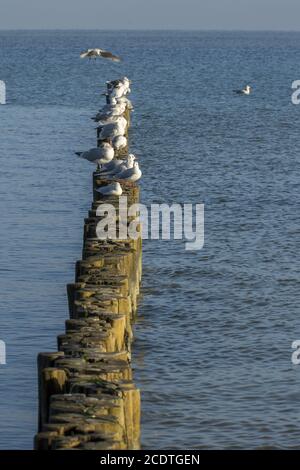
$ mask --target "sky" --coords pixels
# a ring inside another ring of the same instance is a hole
[[[83,0],[0,0],[0,29],[176,29],[199,30],[207,29],[220,30],[300,30],[300,0]]]

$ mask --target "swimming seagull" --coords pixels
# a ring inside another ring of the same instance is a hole
[[[80,54],[80,58],[90,58],[88,59],[94,58],[96,59],[100,57],[109,59],[115,62],[119,62],[121,61],[120,57],[117,56],[108,51],[103,50],[98,48],[93,48],[95,49],[89,49],[85,51]]]
[[[117,179],[121,179],[132,182],[136,182],[137,181],[141,178],[142,174],[141,170],[140,170],[138,162],[135,162],[132,168],[127,169],[119,173],[114,177]]]
[[[102,142],[100,146],[96,148],[93,148],[88,151],[84,152],[76,152],[76,156],[77,155],[87,160],[92,163],[98,164],[104,164],[109,162],[113,159],[114,155],[114,150],[112,146],[107,142]]]
[[[235,90],[234,89],[235,93],[242,95],[250,95],[251,91],[252,93],[252,89],[248,84],[244,89],[240,90]]]
[[[105,186],[102,186],[96,189],[96,191],[102,195],[107,196],[121,196],[122,194],[122,188],[119,182],[114,182]]]

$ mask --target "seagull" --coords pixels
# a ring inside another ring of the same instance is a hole
[[[123,104],[122,103],[126,104],[126,106],[129,110],[133,111],[133,109],[134,109],[131,101],[125,96],[122,97],[117,100],[118,105],[119,104]]]
[[[93,119],[100,119],[101,116],[111,115],[110,114],[117,104],[117,100],[115,99],[113,100],[115,101],[114,103],[110,103],[105,105],[101,108]]]
[[[119,93],[120,92],[115,90],[122,89],[124,95],[130,92],[130,87],[131,81],[126,77],[124,77],[124,78],[106,82],[107,84],[107,94],[110,95],[114,96],[115,93]]]
[[[118,103],[117,99],[115,98],[110,98],[109,104],[108,102],[102,109],[103,110],[108,110],[113,106],[117,105]],[[105,94],[101,94],[107,96],[106,92]]]
[[[97,114],[93,119],[97,122],[113,116],[120,116],[125,113],[126,107],[126,103],[117,103],[113,105],[110,104],[103,107]]]
[[[112,115],[110,116],[103,117],[99,120],[95,122],[99,122],[100,126],[98,127],[102,127],[108,124],[114,123],[118,123],[125,127],[126,130],[127,122],[127,121],[125,117],[121,115],[120,116],[116,115]]]
[[[89,58],[89,59],[93,58],[97,59],[96,58],[100,57],[109,59],[115,62],[119,62],[121,61],[120,57],[119,57],[115,55],[110,52],[97,48],[93,48],[95,49],[89,49],[85,51],[80,54],[80,58]]]
[[[244,89],[240,90],[235,90],[234,89],[235,93],[242,95],[250,95],[251,91],[252,93],[252,89],[248,84]]]
[[[100,146],[96,148],[93,148],[86,152],[76,152],[76,156],[77,155],[87,160],[92,163],[98,164],[104,164],[109,162],[113,159],[114,155],[114,150],[112,146],[107,142],[102,142]]]
[[[121,115],[122,116],[117,117],[115,121],[113,123],[119,124],[122,128],[126,129],[128,123],[125,117]]]
[[[118,177],[118,175],[122,173],[126,170],[132,168],[133,168],[135,159],[136,158],[134,154],[129,154],[127,158],[123,160],[113,160],[106,165],[102,166],[98,172],[98,176],[106,178],[110,178],[114,176]],[[115,165],[112,164],[116,161]],[[111,165],[110,169],[109,165]]]
[[[127,122],[125,118],[124,121],[119,121],[111,123],[109,123],[103,126],[100,126],[101,129],[98,140],[112,139],[117,136],[124,135],[126,130]],[[126,123],[123,122],[126,121]]]
[[[111,89],[118,85],[122,82],[122,79],[118,79],[114,80],[106,81],[107,87],[109,89]]]
[[[127,169],[120,173],[119,173],[114,177],[119,180],[120,179],[132,182],[136,182],[137,181],[141,178],[142,174],[141,170],[140,170],[138,162],[135,162],[132,168]]]
[[[128,88],[123,84],[121,83],[117,85],[110,91],[109,92],[109,96],[111,97],[120,98],[126,95],[127,93]]]
[[[120,135],[115,137],[112,139],[112,145],[115,150],[119,150],[125,148],[127,145],[127,138],[124,136]]]
[[[115,135],[124,135],[128,124],[126,118],[124,118],[124,116],[120,115],[122,116],[117,116],[117,118],[115,121],[102,124],[100,124],[98,128],[100,131],[103,130],[113,128],[117,128],[121,130],[122,132]]]
[[[111,172],[116,170],[119,166],[124,164],[124,162],[128,163],[132,168],[135,158],[136,157],[132,154],[129,154],[127,158],[125,160],[121,159],[114,159],[107,163],[103,165],[99,171],[99,173],[104,172]],[[132,166],[131,164],[132,162]]]
[[[124,84],[130,86],[131,82],[126,76],[124,78],[108,81],[106,83],[108,88],[113,88],[118,85],[120,84]]]
[[[100,176],[108,178],[114,178],[112,177],[118,178],[118,176],[122,174],[125,171],[129,169],[133,168],[134,164],[134,159],[127,159],[129,160],[125,160],[114,170],[108,173],[106,173],[100,174]]]
[[[100,126],[103,126],[107,124],[112,123],[118,122],[120,116],[118,115],[109,115],[105,116],[101,116],[99,120],[99,116],[98,115],[98,119],[94,118],[93,119],[94,121],[99,123]]]
[[[121,98],[121,97],[126,95],[131,92],[130,87],[131,82],[127,77],[123,77],[125,78],[117,80],[111,82],[107,82],[107,88],[108,90],[106,94],[105,92],[105,95],[110,97]]]
[[[121,196],[123,191],[122,192],[122,188],[119,182],[114,182],[105,186],[102,186],[96,189],[97,192],[104,196]]]

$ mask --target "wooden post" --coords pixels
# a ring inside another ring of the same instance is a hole
[[[61,393],[64,389],[65,381],[64,374],[62,374],[52,367],[57,359],[65,355],[63,352],[54,352],[52,353],[40,353],[38,356],[38,383],[39,405],[39,422],[38,427],[40,432],[42,430],[43,424],[47,422],[48,418],[49,400],[52,393]],[[45,375],[45,370],[49,371]]]
[[[98,172],[93,173],[93,199],[91,208],[84,222],[82,258],[75,263],[75,282],[67,284],[67,293],[70,319],[66,320],[66,331],[57,338],[58,352],[38,354],[39,403],[39,432],[35,437],[35,450],[79,449],[88,450],[131,449],[140,449],[140,392],[134,385],[132,377],[131,359],[132,323],[136,312],[141,274],[141,240],[98,240],[96,229],[100,218],[96,215],[97,207],[107,201],[95,189],[110,182],[101,178]],[[123,193],[128,197],[128,205],[139,202],[139,186],[135,183],[121,181]],[[119,217],[119,197],[109,198],[116,211],[116,224],[118,234],[121,221]],[[129,149],[114,153],[116,158],[125,158]],[[130,123],[130,110],[126,109],[124,115],[128,122],[126,137]]]

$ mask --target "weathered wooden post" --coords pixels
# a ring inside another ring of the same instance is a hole
[[[104,198],[95,190],[100,186],[110,182],[100,178],[96,170],[93,175],[93,203],[84,224],[82,259],[76,262],[74,282],[67,285],[67,289],[70,319],[66,321],[66,332],[58,337],[58,351],[51,353],[41,353],[38,358],[39,398],[39,432],[35,437],[35,448],[39,450],[66,449],[100,450],[121,449],[138,449],[140,445],[140,394],[134,385],[132,380],[131,359],[132,324],[136,310],[141,272],[141,237],[137,240],[126,239],[108,240],[97,239],[96,227],[100,219],[97,215],[97,207],[108,200],[115,207],[117,234],[120,228],[120,220],[118,212],[119,197]],[[128,198],[128,204],[139,202],[139,188],[137,184],[121,181],[123,192]],[[123,149],[114,156],[119,158],[126,157],[127,149]],[[124,115],[128,123],[126,138],[130,121],[130,110],[126,109]]]

